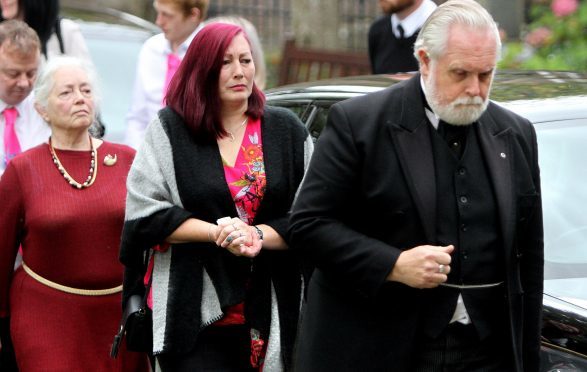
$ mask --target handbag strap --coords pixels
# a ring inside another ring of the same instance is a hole
[[[131,313],[130,307],[133,300],[133,295],[128,300],[125,307],[121,318],[119,330],[118,331],[114,338],[110,353],[111,358],[116,358],[118,354],[119,350],[125,331],[126,327],[126,323]],[[139,309],[145,310],[147,306],[147,300],[150,290],[152,284],[153,274],[152,270],[147,284],[145,287],[145,292],[142,298],[141,303]],[[150,251],[145,252],[144,269],[145,274],[148,269],[149,261],[151,257]],[[144,281],[144,273],[142,279]]]
[[[147,299],[150,292],[151,287],[153,278],[153,272],[154,268],[152,268],[147,284],[145,287],[145,292],[143,296],[142,302],[142,306],[143,308],[147,306]],[[152,256],[150,253],[151,249],[145,253],[144,270],[145,274],[148,270],[149,266],[149,262]]]

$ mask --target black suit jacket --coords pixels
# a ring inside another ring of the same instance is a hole
[[[413,343],[420,317],[422,290],[386,280],[402,250],[436,241],[436,199],[435,172],[428,125],[421,96],[420,74],[411,79],[379,92],[338,103],[331,108],[326,128],[320,138],[291,216],[292,246],[311,258],[316,268],[308,289],[308,297],[297,345],[297,370],[303,371],[410,370]],[[496,198],[506,264],[506,287],[512,346],[518,371],[538,371],[543,278],[543,239],[539,173],[535,130],[528,121],[491,102],[480,120],[480,148],[486,160]]]

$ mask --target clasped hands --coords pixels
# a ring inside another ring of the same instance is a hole
[[[237,256],[254,257],[259,254],[263,244],[253,226],[247,224],[238,218],[223,217],[217,220],[217,226],[211,225],[209,231],[209,239],[214,242],[218,246],[226,249],[233,254]]]
[[[422,245],[403,251],[399,256],[392,271],[388,276],[388,280],[400,282],[414,288],[434,288],[447,281],[447,277],[450,272],[451,254],[454,249],[454,245],[440,246]]]

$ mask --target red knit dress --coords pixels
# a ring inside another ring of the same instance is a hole
[[[123,224],[126,192],[125,183],[135,151],[128,147],[105,142],[97,150],[97,176],[94,184],[88,188],[79,190],[69,185],[53,163],[48,144],[42,144],[13,159],[0,180],[0,317],[10,316],[11,335],[20,372],[39,371],[149,371],[145,355],[126,351],[124,342],[117,360],[109,358],[109,351],[121,317],[121,293],[98,296],[70,294],[49,287],[32,278],[20,267],[13,273],[13,266],[18,247],[22,244],[23,262],[40,276],[62,285],[82,289],[101,289],[112,288],[122,284],[123,267],[118,260],[120,238]],[[83,182],[88,176],[91,156],[89,151],[55,151],[68,173],[78,182]],[[117,155],[117,162],[111,166],[103,165],[106,154]]]

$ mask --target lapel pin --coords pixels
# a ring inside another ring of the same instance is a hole
[[[103,163],[107,166],[112,166],[116,164],[117,161],[117,157],[116,153],[113,157],[111,154],[107,154],[104,159]]]
[[[500,155],[501,157],[505,159],[506,158],[506,154],[502,152]]]

